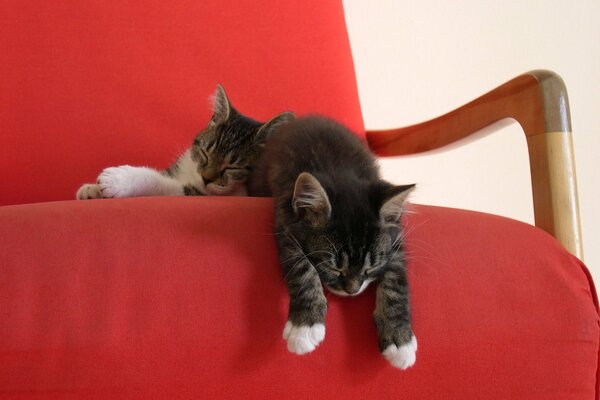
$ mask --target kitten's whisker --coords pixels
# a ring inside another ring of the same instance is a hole
[[[330,262],[332,261],[330,260],[324,260],[314,265],[315,269],[317,269],[317,267],[325,263]]]
[[[303,257],[303,259],[311,265],[316,271],[316,268],[309,259],[307,254],[305,254],[299,242],[292,234],[285,232],[284,233],[287,237],[293,241],[297,248],[297,249],[300,253],[301,254],[297,257]],[[287,272],[284,278],[285,279],[287,279],[288,275],[304,260],[299,260],[299,261],[295,263],[293,267]],[[325,253],[329,254],[333,256],[334,255],[329,252],[325,251],[314,251],[316,252],[311,252],[309,255],[320,253]]]
[[[433,254],[431,250],[419,245],[420,244],[430,244],[424,241],[418,241],[412,240],[407,244],[409,248],[415,248],[426,252],[430,254],[430,255],[434,255]]]
[[[453,265],[445,261],[441,257],[437,257],[432,251],[412,243],[410,244],[411,250],[405,250],[404,253],[408,261],[417,260],[429,260],[438,262],[443,265],[450,267]],[[421,250],[427,254],[416,256],[412,248],[417,250]]]
[[[447,267],[453,268],[453,265],[447,262],[446,262],[439,258],[422,256],[417,256],[410,254],[406,254],[406,262],[423,261],[423,260],[436,262]],[[430,268],[435,270],[435,268],[431,266],[431,262],[427,263],[424,263],[424,265],[430,267]],[[421,270],[419,269],[421,268],[417,269],[412,269],[415,271]]]
[[[284,280],[288,281],[287,280],[287,279],[291,272],[300,265],[300,263],[308,259],[304,258],[295,263],[288,271],[284,277]]]
[[[335,254],[332,253],[328,251],[314,251],[304,255],[308,256],[307,257],[311,255],[322,253],[324,253],[331,256],[331,257],[335,257]]]
[[[398,236],[394,242],[392,243],[392,247],[396,246],[399,243],[406,243],[406,240],[409,234],[410,233],[414,230],[418,228],[429,221],[430,220],[426,220],[420,223],[401,230],[400,234]],[[414,242],[414,238],[409,241]],[[394,255],[396,254],[398,250],[397,250],[395,254]]]
[[[286,236],[294,242],[298,250],[303,254],[304,254],[302,247],[299,242],[291,233],[283,232]]]
[[[338,254],[338,250],[330,239],[326,236],[325,237],[329,243],[330,243],[334,250],[336,255]]]
[[[404,234],[400,233],[396,239],[392,244],[391,247],[393,247],[397,245],[398,243],[403,242],[404,242],[405,236]]]
[[[302,255],[298,255],[294,256],[280,262],[283,264],[289,261],[302,257],[305,257]]]
[[[411,232],[416,229],[429,222],[429,218],[428,220],[425,220],[420,223],[413,225],[403,229],[402,231],[402,235],[405,237]]]

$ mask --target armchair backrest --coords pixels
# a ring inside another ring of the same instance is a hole
[[[304,0],[291,2],[222,0],[182,0],[175,2],[152,0],[141,2],[93,2],[10,0],[3,3],[0,20],[0,205],[56,200],[72,199],[79,185],[94,180],[103,167],[122,164],[143,165],[164,168],[189,146],[195,134],[206,125],[210,116],[209,98],[220,81],[237,109],[255,119],[264,120],[281,111],[291,110],[297,113],[321,113],[338,119],[360,134],[364,131],[341,1]]]

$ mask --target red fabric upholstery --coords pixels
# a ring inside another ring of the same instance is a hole
[[[416,213],[406,217],[414,326],[419,342],[416,366],[404,372],[393,368],[378,354],[375,330],[371,318],[374,301],[373,289],[352,300],[329,295],[326,341],[312,354],[300,357],[288,353],[281,334],[286,318],[287,298],[272,237],[272,202],[267,199],[205,197],[201,198],[158,198],[60,202],[0,208],[0,253],[2,257],[0,289],[0,398],[47,396],[51,398],[81,397],[283,399],[329,398],[494,399],[594,399],[599,333],[595,295],[584,266],[560,247],[554,239],[535,228],[508,219],[471,212],[416,205]]]
[[[0,4],[0,205],[74,198],[77,187],[85,181],[93,181],[103,167],[118,164],[138,164],[164,168],[177,158],[179,152],[190,146],[194,135],[207,125],[210,114],[208,99],[220,81],[234,104],[242,113],[263,121],[282,111],[292,110],[298,113],[323,113],[342,121],[359,134],[364,130],[356,88],[354,72],[341,2],[314,0],[285,2],[224,0],[212,1],[182,0],[167,3],[161,0],[100,2],[9,0]]]

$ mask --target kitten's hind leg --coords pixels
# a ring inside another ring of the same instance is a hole
[[[399,263],[396,268],[392,268],[384,274],[377,288],[376,307],[373,317],[377,328],[379,341],[379,348],[383,356],[395,367],[402,369],[406,369],[412,366],[416,361],[417,341],[412,330],[410,316],[409,294],[406,273]]]
[[[297,245],[286,237],[278,239],[284,274],[290,297],[288,320],[284,326],[283,337],[287,342],[288,351],[300,355],[312,352],[325,338],[325,316],[327,308],[327,304],[320,279],[316,270]]]

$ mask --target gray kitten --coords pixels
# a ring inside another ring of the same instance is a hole
[[[377,282],[376,306],[373,316],[378,334],[380,351],[393,366],[404,369],[413,365],[416,359],[417,342],[411,327],[408,284],[405,268],[402,230],[400,220],[403,204],[414,185],[395,186],[381,179],[376,161],[361,140],[338,123],[322,117],[303,117],[290,122],[273,131],[267,142],[265,150],[248,182],[249,195],[273,196],[275,200],[275,229],[280,258],[290,297],[288,320],[282,333],[290,352],[301,354],[313,351],[324,338],[327,306],[324,287],[336,294],[353,297],[364,291],[370,282]]]
[[[214,95],[213,108],[213,115],[207,127],[195,137],[193,144],[175,163],[165,170],[160,171],[147,167],[137,167],[125,165],[103,169],[95,184],[85,184],[78,189],[76,199],[88,199],[121,197],[195,195],[246,195],[246,181],[249,173],[262,151],[269,132],[277,126],[294,118],[292,113],[282,113],[266,123],[261,123],[239,113],[231,104],[222,86],[218,85]]]

